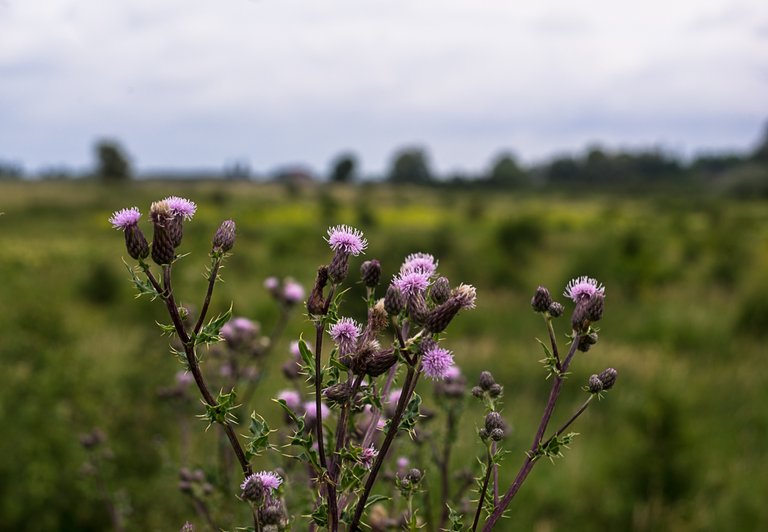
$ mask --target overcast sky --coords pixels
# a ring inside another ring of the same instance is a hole
[[[239,159],[261,173],[287,163],[303,163],[322,173],[340,150],[356,151],[367,173],[385,170],[395,148],[416,143],[428,147],[435,167],[444,172],[483,170],[497,151],[511,149],[527,162],[565,151],[574,152],[595,141],[611,147],[661,146],[687,156],[701,150],[745,149],[755,142],[768,118],[768,0],[149,0],[0,0],[0,160],[22,162],[28,171],[55,165],[85,167],[91,163],[94,138],[108,136],[120,139],[140,169],[206,167],[215,169]]]

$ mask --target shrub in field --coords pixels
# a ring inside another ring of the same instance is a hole
[[[617,373],[612,367],[591,376],[584,387],[587,399],[562,426],[548,433],[550,420],[576,354],[590,350],[599,341],[595,325],[604,311],[604,287],[592,278],[579,277],[567,285],[564,295],[573,301],[568,349],[561,351],[553,323],[566,312],[545,287],[538,287],[530,304],[544,319],[549,339],[541,343],[550,393],[533,441],[512,484],[502,492],[498,473],[503,457],[512,451],[503,447],[510,426],[501,414],[503,387],[488,370],[483,372],[470,394],[485,405],[485,419],[478,420],[479,470],[453,490],[454,471],[450,471],[450,453],[461,423],[467,380],[456,364],[445,335],[455,317],[476,307],[476,288],[467,284],[454,285],[439,273],[436,257],[425,253],[409,254],[390,283],[382,283],[382,266],[376,258],[360,264],[360,282],[366,287],[366,320],[352,320],[344,297],[352,261],[369,249],[363,233],[346,225],[328,228],[329,262],[319,267],[314,284],[305,301],[313,332],[309,341],[301,339],[282,371],[292,384],[275,399],[284,414],[284,426],[274,430],[257,412],[251,412],[244,437],[236,427],[243,419],[239,396],[249,401],[259,371],[247,369],[249,360],[261,356],[274,344],[274,335],[261,335],[258,325],[249,319],[231,317],[231,310],[208,319],[208,312],[223,263],[234,247],[237,229],[232,219],[223,222],[212,238],[207,288],[199,313],[182,306],[173,286],[173,272],[183,235],[183,224],[194,216],[197,205],[183,198],[171,197],[151,205],[152,244],[139,227],[140,212],[136,207],[116,212],[109,221],[124,233],[127,252],[137,263],[129,268],[138,292],[164,303],[171,322],[161,329],[175,338],[171,349],[183,365],[178,384],[197,388],[204,404],[200,417],[210,426],[216,426],[240,471],[239,479],[222,476],[216,486],[201,472],[181,471],[180,486],[212,529],[220,527],[219,519],[238,519],[210,509],[221,496],[240,499],[250,515],[247,531],[323,528],[331,530],[441,529],[458,530],[490,530],[499,521],[535,465],[544,458],[558,458],[576,435],[568,430],[594,399],[613,387]],[[445,440],[437,442],[421,427],[429,417],[416,390],[420,380],[430,380],[446,425]],[[306,295],[298,284],[269,278],[267,288],[284,310],[283,317]],[[407,446],[406,433],[417,443],[432,445],[435,469],[390,452],[394,445]],[[432,512],[427,489],[434,482],[439,485],[440,509]],[[477,485],[475,502],[468,506],[466,492],[473,484]],[[269,459],[274,466],[258,472],[252,465]],[[218,364],[219,372],[203,372],[203,364]],[[202,348],[210,346],[214,356],[202,358]]]

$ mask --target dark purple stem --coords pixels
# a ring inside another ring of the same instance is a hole
[[[471,530],[474,532],[477,527],[485,499],[489,481],[491,475],[493,462],[491,453],[489,448],[488,451],[488,460],[486,468],[486,472],[481,490],[477,509],[474,518],[472,528]]]

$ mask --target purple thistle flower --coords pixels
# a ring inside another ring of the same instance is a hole
[[[337,323],[330,327],[329,332],[330,336],[338,346],[340,355],[344,356],[353,353],[357,339],[360,335],[362,330],[361,326],[352,318],[342,317]]]
[[[444,379],[449,380],[453,380],[458,379],[462,375],[459,367],[455,365],[451,365],[445,372],[444,375]]]
[[[174,215],[183,217],[184,219],[189,220],[193,217],[196,211],[197,207],[195,203],[187,199],[176,196],[170,196],[162,200],[167,203],[169,209]]]
[[[390,392],[387,399],[387,403],[391,405],[396,405],[399,401],[400,398],[402,394],[402,389],[395,389]]]
[[[297,391],[293,390],[283,390],[277,395],[277,399],[285,401],[286,405],[292,410],[297,411],[301,408],[301,399],[300,395]]]
[[[584,299],[589,299],[597,293],[604,295],[605,287],[596,280],[596,279],[584,276],[573,279],[569,282],[563,294],[566,297],[570,298],[577,303]]]
[[[246,478],[241,485],[241,489],[245,492],[253,485],[255,485],[270,492],[278,488],[282,483],[282,478],[274,472],[260,471],[262,472],[255,473],[247,477]]]
[[[181,386],[187,386],[195,382],[194,377],[190,372],[183,370],[179,370],[175,375],[175,379],[177,384]]]
[[[315,401],[309,401],[304,403],[304,408],[306,417],[308,421],[313,421],[317,419],[317,410]],[[321,413],[323,418],[326,419],[330,414],[330,410],[325,403],[321,403]]]
[[[137,224],[142,214],[136,206],[131,208],[125,208],[115,212],[113,214],[109,219],[109,221],[115,229],[124,230]]]
[[[399,289],[401,293],[406,299],[413,295],[422,294],[428,288],[429,284],[430,274],[418,271],[410,271],[408,272],[402,272],[393,279],[393,284]]]
[[[362,253],[367,248],[367,241],[363,236],[362,232],[352,227],[345,225],[339,225],[328,229],[328,238],[326,239],[333,251],[338,252],[342,252],[356,256]]]
[[[305,294],[304,287],[292,279],[289,278],[284,281],[283,292],[283,299],[290,304],[295,304],[303,301]]]
[[[426,376],[434,380],[441,380],[445,378],[448,371],[454,364],[452,352],[434,345],[425,350],[422,360],[423,370]]]
[[[370,447],[363,449],[359,457],[359,461],[366,469],[370,469],[372,467],[374,459],[380,453],[372,444]]]
[[[462,308],[467,309],[474,309],[476,300],[476,291],[475,287],[471,285],[461,284],[452,291],[452,296],[458,301]]]
[[[419,252],[408,255],[401,267],[400,274],[414,272],[424,273],[430,276],[434,274],[437,268],[438,263],[431,254],[423,253]]]

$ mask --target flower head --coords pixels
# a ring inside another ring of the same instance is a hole
[[[326,239],[332,250],[356,256],[362,253],[367,248],[367,242],[362,232],[352,227],[345,225],[339,225],[328,229],[328,238]]]
[[[369,469],[372,467],[374,459],[380,453],[372,444],[370,447],[363,449],[359,457],[359,461],[365,468]]]
[[[304,287],[292,279],[289,278],[284,281],[283,290],[283,298],[287,304],[295,304],[303,301],[305,294]]]
[[[277,394],[277,399],[285,402],[288,407],[292,410],[297,411],[301,406],[301,399],[300,395],[297,391],[293,390],[283,390]]]
[[[475,287],[471,285],[461,284],[452,291],[452,296],[458,301],[462,308],[467,309],[471,309],[475,308],[476,296],[476,291]]]
[[[408,255],[402,265],[400,271],[401,273],[414,272],[425,273],[429,276],[435,273],[438,263],[434,257],[430,254],[418,252]]]
[[[604,295],[605,287],[596,280],[596,279],[585,276],[581,276],[570,281],[567,285],[563,295],[570,298],[577,303],[582,300],[589,299],[597,293]]]
[[[125,208],[115,212],[113,214],[109,219],[109,221],[115,229],[124,230],[137,224],[141,216],[140,210],[136,207]]]
[[[354,350],[357,339],[360,335],[362,330],[360,325],[352,318],[342,317],[337,323],[330,327],[329,332],[331,337],[337,345],[341,356],[351,354]]]
[[[429,285],[430,274],[418,271],[410,271],[406,272],[402,272],[393,279],[393,283],[407,300],[411,295],[423,294]]]
[[[455,380],[461,377],[462,375],[460,368],[456,365],[451,365],[445,372],[443,377],[447,380]]]
[[[264,280],[263,286],[270,292],[276,292],[279,287],[280,283],[277,277],[271,276]]]
[[[445,378],[448,371],[454,364],[453,356],[451,352],[436,345],[432,345],[424,352],[422,360],[423,368],[425,375],[435,380],[441,380]]]
[[[176,196],[170,196],[162,200],[167,203],[170,210],[175,216],[180,216],[189,221],[195,214],[197,207],[195,203],[187,199]]]
[[[304,408],[306,417],[308,421],[313,421],[317,419],[317,410],[315,401],[309,401],[304,403]],[[321,403],[321,414],[324,419],[330,415],[330,410],[325,403]]]
[[[245,478],[241,485],[243,499],[256,501],[262,498],[265,494],[269,494],[280,486],[282,482],[282,478],[274,472],[263,471],[253,474]]]

